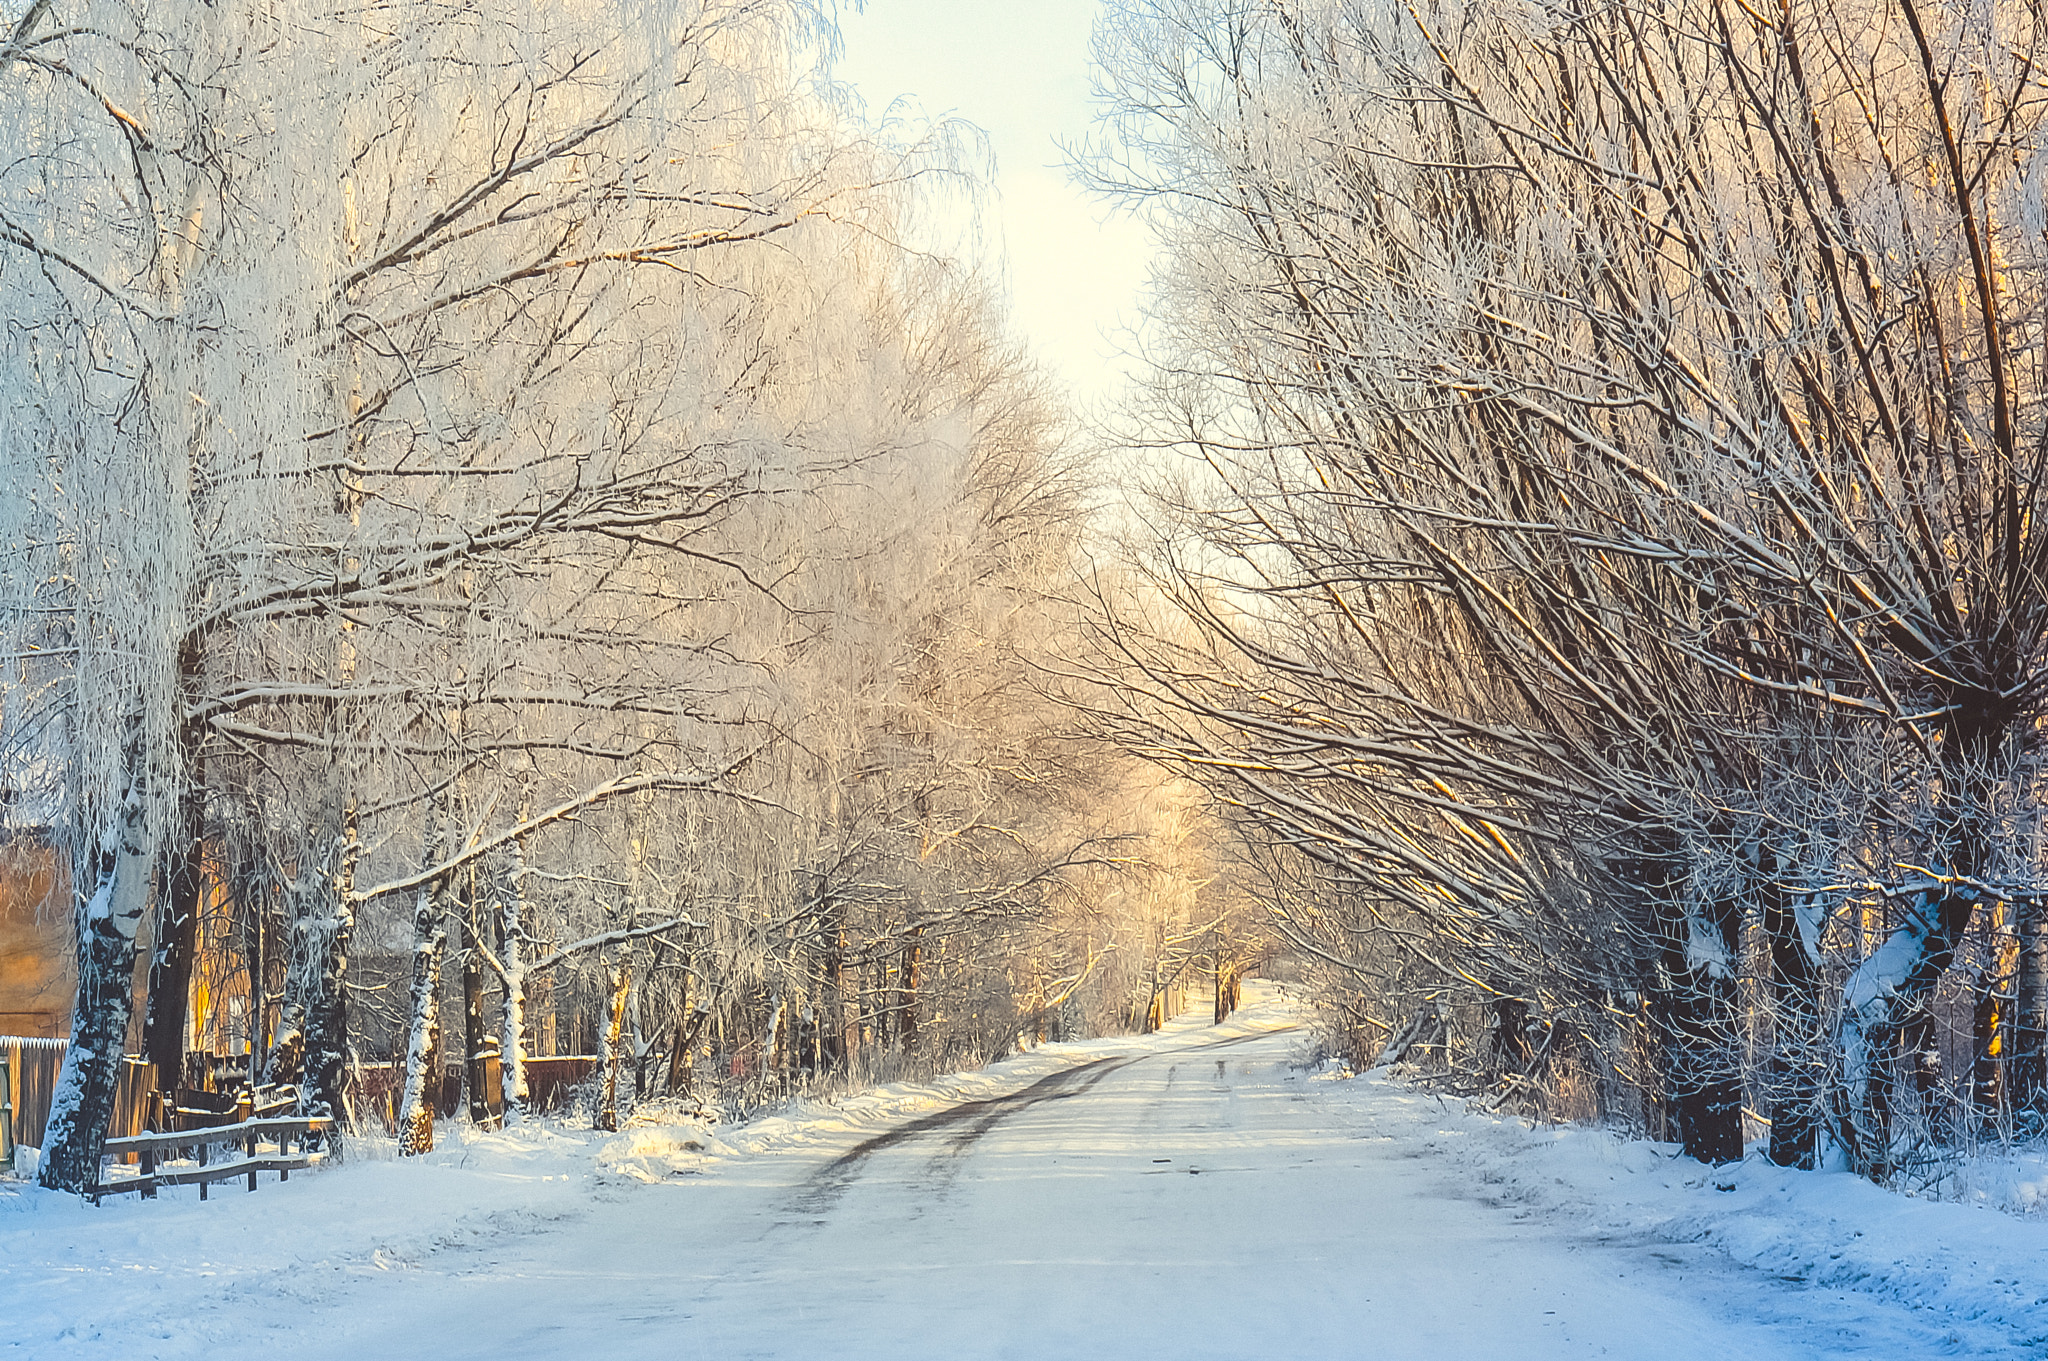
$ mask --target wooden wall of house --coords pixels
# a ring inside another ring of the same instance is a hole
[[[52,1038],[68,1036],[74,992],[75,964],[68,867],[64,857],[41,839],[23,833],[0,845],[0,1035]]]

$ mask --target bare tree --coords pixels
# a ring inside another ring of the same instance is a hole
[[[2033,515],[2039,405],[2026,380],[2036,282],[2025,187],[2041,109],[2031,86],[2034,15],[1930,16],[1911,4],[1782,6],[1767,16],[1709,3],[1660,12],[1360,8],[1276,2],[1244,8],[1167,3],[1122,6],[1103,47],[1121,140],[1098,164],[1105,187],[1187,214],[1162,298],[1162,379],[1144,431],[1205,458],[1221,490],[1189,523],[1181,605],[1231,652],[1216,665],[1152,665],[1145,684],[1202,723],[1178,751],[1223,768],[1248,739],[1294,783],[1255,783],[1246,802],[1375,890],[1412,874],[1423,914],[1447,898],[1496,923],[1511,903],[1511,944],[1581,999],[1656,976],[1654,1015],[1681,1070],[1732,1039],[1732,979],[1745,920],[1768,929],[1787,1035],[1817,1026],[1818,925],[1850,910],[1843,870],[1877,852],[1875,899],[1897,928],[1843,983],[1840,1139],[1878,1176],[1890,1167],[1891,1065],[1985,896],[2023,896],[2034,867],[1995,832],[2023,802],[2043,604]],[[1844,778],[1856,722],[1928,793],[1907,817]],[[1562,965],[1561,943],[1602,939],[1585,894],[1614,903],[1644,950],[1628,969]],[[1712,1157],[1740,1150],[1739,1087],[1678,1074],[1717,1114],[1689,1147]],[[1227,696],[1237,676],[1256,698],[1276,673],[1300,702],[1278,714]],[[1345,792],[1302,805],[1299,784],[1343,774]],[[1471,949],[1470,931],[1441,920],[1427,935]],[[1356,807],[1361,782],[1395,806]]]

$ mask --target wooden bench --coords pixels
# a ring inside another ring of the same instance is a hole
[[[277,1172],[281,1181],[288,1180],[289,1172],[315,1166],[322,1160],[323,1152],[308,1145],[335,1124],[330,1117],[272,1117],[166,1133],[151,1133],[105,1141],[106,1155],[139,1155],[139,1170],[135,1176],[103,1180],[87,1193],[95,1204],[105,1195],[139,1192],[143,1198],[154,1198],[160,1186],[198,1185],[203,1201],[212,1182],[247,1176],[247,1191],[255,1191],[259,1172]],[[196,1166],[164,1167],[165,1155],[190,1154]],[[234,1150],[225,1161],[213,1162],[211,1152],[222,1145]],[[268,1141],[276,1151],[264,1154],[259,1145]]]

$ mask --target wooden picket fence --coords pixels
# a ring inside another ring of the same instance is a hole
[[[0,1157],[12,1158],[15,1143],[39,1147],[52,1093],[66,1046],[65,1040],[34,1037],[0,1036]]]
[[[15,1143],[40,1147],[58,1075],[67,1045],[66,1040],[0,1035],[0,1161],[11,1160]],[[119,1137],[143,1132],[155,1103],[154,1068],[133,1056],[126,1058],[118,1076],[110,1133]]]

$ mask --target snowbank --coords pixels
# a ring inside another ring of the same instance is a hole
[[[1778,1167],[1756,1152],[1740,1164],[1711,1169],[1682,1156],[1676,1145],[1630,1140],[1602,1130],[1544,1126],[1471,1112],[1376,1075],[1355,1078],[1333,1067],[1318,1076],[1379,1135],[1413,1142],[1419,1154],[1439,1161],[1466,1194],[1521,1216],[1575,1224],[1591,1242],[1687,1247],[1689,1260],[1709,1269],[1722,1262],[1811,1289],[1858,1292],[1949,1318],[1958,1351],[2048,1357],[2048,1213],[2033,1213],[2048,1203],[2048,1159],[2036,1154],[1977,1160],[1955,1174],[1973,1204],[1902,1196],[1845,1172],[1802,1172]]]
[[[789,1219],[790,1190],[868,1137],[958,1102],[1010,1095],[1048,1075],[1092,1061],[1244,1037],[1253,1045],[1216,1058],[1217,1101],[1267,1100],[1351,1141],[1368,1141],[1441,1182],[1437,1201],[1480,1202],[1513,1223],[1545,1225],[1540,1251],[1604,1253],[1697,1280],[1721,1309],[1789,1310],[1829,1297],[1829,1317],[1912,1313],[1916,1337],[1931,1323],[1943,1354],[2048,1357],[2048,1162],[2018,1157],[1960,1168],[1949,1183],[1976,1203],[1940,1202],[1892,1194],[1846,1174],[1788,1172],[1760,1159],[1708,1170],[1665,1146],[1473,1113],[1383,1079],[1284,1063],[1297,1011],[1270,995],[1217,1029],[1189,1019],[1159,1035],[1052,1045],[974,1072],[789,1106],[727,1127],[675,1109],[612,1134],[550,1120],[499,1133],[445,1125],[433,1154],[401,1161],[388,1141],[352,1141],[342,1164],[249,1194],[220,1187],[206,1205],[189,1189],[92,1206],[9,1179],[0,1184],[0,1350],[31,1356],[202,1358],[228,1346],[271,1346],[292,1355],[338,1319],[360,1321],[412,1298],[416,1310],[456,1282],[576,1256],[565,1248],[610,1240],[626,1222],[676,1224],[684,1257],[718,1258],[765,1217]],[[1794,1341],[1782,1356],[1899,1355],[1896,1328],[1845,1350],[1810,1350]],[[1292,1167],[1284,1140],[1269,1147],[1232,1134],[1232,1160]],[[1225,1085],[1223,1056],[1270,1054],[1259,1072],[1236,1060]],[[410,1275],[423,1287],[408,1293],[387,1288]],[[1207,1056],[1180,1071],[1207,1073]]]

